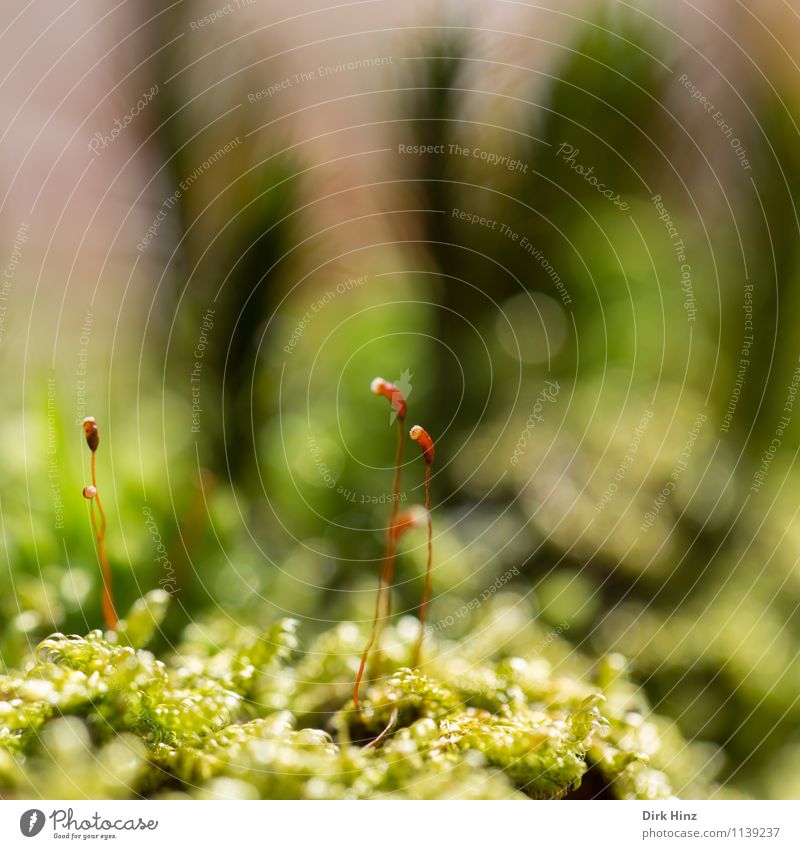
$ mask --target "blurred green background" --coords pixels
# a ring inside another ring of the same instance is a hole
[[[423,423],[437,443],[432,492],[436,558],[431,620],[450,617],[514,566],[520,572],[505,589],[525,597],[531,615],[550,627],[569,623],[568,640],[593,655],[612,649],[625,655],[657,710],[674,718],[687,738],[714,741],[727,755],[721,778],[755,796],[796,798],[800,792],[800,539],[797,528],[800,348],[794,326],[798,293],[798,11],[755,4],[755,12],[714,3],[709,14],[603,2],[553,9],[412,6],[401,13],[382,5],[288,24],[285,7],[244,9],[197,27],[215,4],[150,8],[115,71],[128,96],[118,115],[155,82],[159,92],[125,132],[142,175],[124,160],[113,174],[149,188],[128,205],[139,217],[109,243],[116,262],[75,283],[69,259],[48,264],[40,300],[10,302],[0,349],[8,382],[0,445],[5,482],[0,491],[0,660],[13,669],[48,632],[84,632],[99,624],[99,578],[83,489],[89,458],[78,422],[92,413],[100,425],[99,481],[109,518],[109,550],[120,609],[160,582],[174,592],[161,645],[176,641],[188,622],[225,618],[266,625],[292,614],[307,638],[344,619],[368,623],[389,510],[394,442],[388,405],[368,393],[371,378],[408,379],[409,423]],[[396,615],[416,613],[425,565],[425,535],[415,531],[404,541],[397,566]],[[403,503],[422,503],[423,466],[413,443],[405,451]],[[45,242],[33,234],[15,289],[33,291]],[[469,617],[450,625],[449,637],[470,641]],[[7,256],[13,256],[16,221],[6,219]],[[123,158],[121,140],[107,154]]]

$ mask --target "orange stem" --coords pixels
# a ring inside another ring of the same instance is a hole
[[[416,667],[420,664],[422,648],[425,632],[427,613],[431,590],[432,580],[432,524],[430,510],[430,487],[431,465],[426,463],[425,492],[425,503],[427,519],[428,541],[428,553],[425,585],[420,610],[420,626],[418,638],[414,654],[412,666]]]
[[[386,619],[391,614],[391,585],[396,549],[396,543],[394,529],[398,512],[404,442],[404,420],[398,415],[398,435],[394,473],[392,506],[387,534],[387,543],[379,575],[375,609],[369,638],[362,655],[359,669],[354,686],[354,705],[356,710],[360,711],[359,691],[370,651],[377,640],[379,646],[383,623],[381,616],[381,603],[383,595],[386,594]],[[373,654],[373,665],[379,662],[379,650]]]
[[[355,709],[360,712],[359,690],[365,669],[369,653],[377,634],[377,628],[383,584],[383,569],[379,574],[379,581],[374,614],[369,639],[365,648],[362,654],[359,670],[355,682],[353,696]]]
[[[100,563],[103,583],[102,598],[102,609],[106,628],[110,630],[116,627],[119,620],[114,606],[112,584],[112,575],[107,556],[105,544],[106,519],[96,482],[96,453],[92,451],[91,468],[92,484],[95,488],[96,492],[90,503],[90,514],[97,542],[98,552],[98,559]],[[99,527],[95,514],[94,508],[95,502],[102,522]]]
[[[389,524],[387,545],[384,563],[384,574],[383,578],[384,590],[386,597],[384,621],[391,617],[392,603],[392,585],[397,541],[395,529],[399,507],[402,458],[404,446],[405,431],[403,421],[398,417],[398,437],[395,464],[395,472],[393,484],[393,502]]]

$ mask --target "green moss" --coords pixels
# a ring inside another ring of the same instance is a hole
[[[693,796],[715,794],[709,748],[688,744],[671,724],[649,712],[639,689],[625,677],[624,660],[617,654],[592,662],[555,636],[547,642],[548,655],[510,656],[483,634],[484,658],[468,658],[447,642],[430,638],[422,671],[406,667],[415,634],[415,622],[406,619],[387,631],[383,659],[385,675],[367,688],[361,714],[354,711],[351,699],[353,675],[363,634],[347,622],[319,636],[306,655],[300,654],[294,620],[283,620],[260,632],[221,618],[190,624],[176,650],[161,660],[140,646],[157,633],[167,605],[159,592],[137,603],[116,632],[69,636],[54,634],[39,645],[22,670],[0,677],[0,789],[5,796],[27,797],[35,791],[56,798],[194,797],[203,798],[558,798],[580,794],[646,799],[665,798],[689,788]],[[520,605],[517,599],[495,602],[486,621],[507,622],[509,610]],[[531,645],[542,645],[531,622]]]

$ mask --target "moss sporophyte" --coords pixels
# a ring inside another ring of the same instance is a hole
[[[397,536],[394,530],[399,506],[405,430],[404,426],[407,409],[407,400],[396,385],[378,376],[372,382],[370,388],[373,393],[385,397],[390,403],[396,416],[397,437],[391,507],[391,512],[387,532],[386,545],[379,576],[374,615],[367,644],[363,652],[360,665],[354,685],[353,698],[356,710],[360,710],[359,690],[371,649],[375,643],[379,644],[383,618],[391,616],[391,590],[396,552]]]
[[[386,545],[380,571],[373,619],[367,644],[363,652],[353,691],[353,700],[356,711],[361,712],[360,687],[371,651],[373,655],[374,678],[378,676],[380,669],[380,640],[382,629],[391,616],[391,595],[398,541],[406,532],[420,523],[422,517],[426,517],[428,532],[428,554],[425,583],[420,610],[420,626],[419,635],[412,654],[411,665],[416,667],[420,660],[431,587],[432,561],[432,532],[430,512],[430,470],[434,455],[434,445],[428,433],[417,424],[410,431],[410,437],[420,445],[426,465],[425,486],[425,511],[413,507],[399,514],[398,509],[404,442],[404,424],[407,412],[407,400],[395,384],[378,377],[373,380],[370,388],[373,393],[381,395],[389,400],[396,415],[398,435],[394,471],[391,513],[387,530]],[[382,739],[396,720],[395,716],[371,745],[374,745]]]
[[[427,520],[427,561],[425,582],[419,617],[419,634],[412,661],[412,666],[419,666],[426,625],[427,613],[431,590],[433,549],[432,542],[432,526],[430,508],[430,476],[435,453],[434,443],[426,430],[419,425],[415,425],[410,431],[410,437],[420,445],[425,463],[425,513]]]
[[[300,653],[296,620],[284,619],[269,627],[201,610],[162,658],[146,649],[159,632],[172,599],[162,588],[146,593],[118,621],[105,548],[105,516],[97,491],[96,456],[100,440],[96,421],[89,417],[82,426],[92,457],[92,482],[85,487],[103,579],[103,614],[107,628],[82,636],[53,633],[13,669],[0,670],[0,797],[23,799],[185,798],[340,799],[393,798],[423,799],[596,798],[666,799],[683,792],[691,798],[709,798],[726,791],[713,781],[709,744],[688,743],[674,724],[652,712],[640,687],[627,678],[622,656],[589,657],[542,624],[527,596],[508,590],[472,610],[470,638],[457,640],[427,627],[433,559],[430,486],[435,444],[425,429],[416,424],[408,434],[420,447],[425,465],[425,504],[398,510],[393,499],[371,633],[351,703],[353,665],[361,637],[353,622],[339,622]],[[401,538],[427,523],[427,564],[418,630],[386,621],[381,674],[371,682],[368,701],[358,702],[358,684],[388,610],[394,559]],[[394,492],[398,492],[406,405],[393,386],[382,380],[375,389],[390,401],[399,421]],[[425,634],[425,674],[419,669]]]

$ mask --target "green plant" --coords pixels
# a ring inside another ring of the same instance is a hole
[[[447,625],[428,632],[425,674],[415,667],[420,658],[431,586],[432,536],[430,489],[434,444],[426,430],[415,425],[409,436],[420,445],[425,463],[425,504],[392,511],[386,551],[396,553],[402,536],[426,518],[428,559],[419,624],[404,618],[385,629],[383,672],[354,713],[349,698],[359,630],[347,620],[322,634],[300,655],[295,621],[284,619],[264,630],[261,617],[242,612],[237,622],[218,612],[195,615],[168,652],[158,656],[145,647],[158,636],[171,598],[160,589],[135,602],[122,620],[82,637],[54,633],[0,679],[0,794],[11,797],[78,798],[559,798],[578,795],[646,799],[666,798],[680,790],[693,798],[718,794],[708,748],[686,743],[676,728],[650,710],[639,688],[626,678],[622,656],[585,657],[542,624],[525,595],[495,595],[479,608],[468,604],[470,641],[446,635]],[[95,458],[100,436],[92,417],[83,426],[92,456],[92,484],[86,487],[105,575],[105,516],[98,501]],[[69,759],[76,766],[66,774],[57,764]],[[113,611],[110,581],[104,584]],[[381,590],[388,591],[383,570]]]
[[[190,623],[173,650],[158,657],[144,646],[157,632],[167,610],[168,594],[157,590],[135,604],[126,617],[126,634],[96,630],[84,636],[51,635],[37,647],[21,669],[0,676],[0,793],[7,798],[265,798],[272,799],[453,798],[486,799],[583,797],[665,799],[677,793],[698,799],[720,794],[712,779],[718,761],[707,746],[686,742],[672,723],[650,711],[640,688],[628,680],[621,656],[585,657],[555,635],[550,641],[521,596],[496,597],[477,612],[473,624],[482,636],[456,654],[440,636],[431,636],[427,675],[404,666],[416,634],[406,627],[386,628],[387,676],[372,687],[359,715],[349,709],[346,670],[358,632],[346,621],[322,634],[300,654],[295,621],[284,619],[265,629],[217,615]],[[514,646],[543,645],[541,653],[524,657],[514,654]],[[354,745],[354,733],[367,731],[372,745]]]

